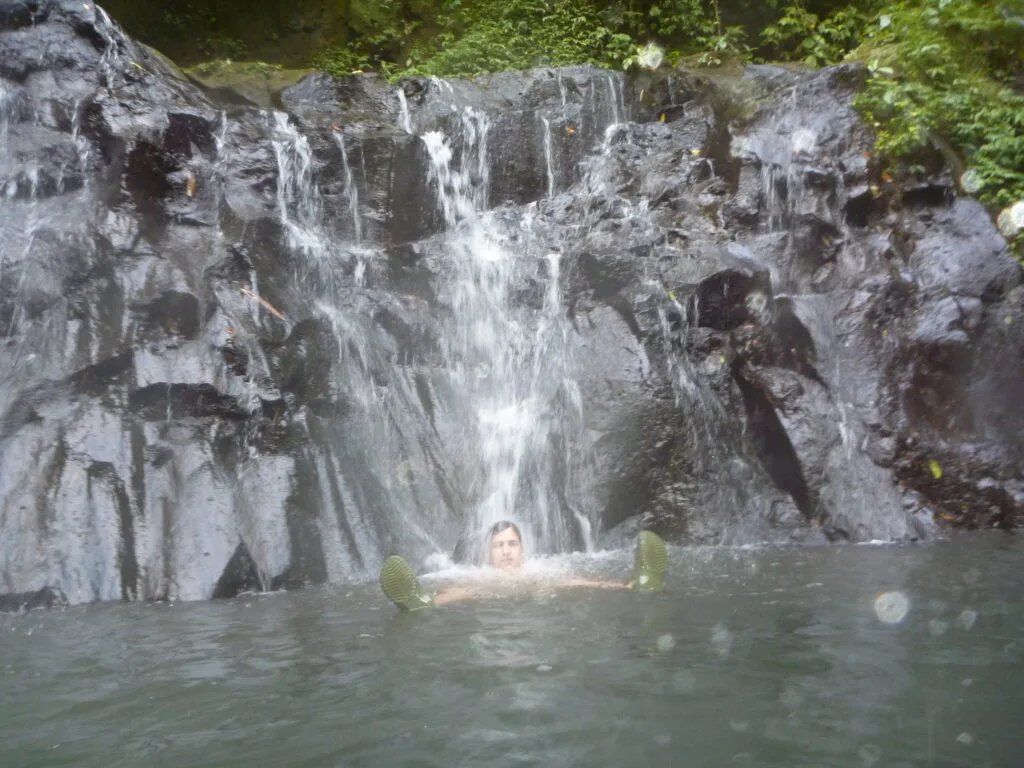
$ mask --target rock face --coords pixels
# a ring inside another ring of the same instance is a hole
[[[91,3],[17,1],[0,5],[0,561],[1,606],[118,599],[197,599],[371,575],[387,553],[400,550],[419,564],[430,554],[475,550],[482,525],[506,515],[523,522],[531,548],[549,551],[620,543],[640,523],[695,544],[929,538],[948,525],[1012,527],[1022,506],[1024,319],[1021,271],[985,212],[940,173],[896,190],[880,183],[850,100],[865,73],[849,65],[809,74],[752,66],[740,81],[720,82],[677,71],[625,77],[588,68],[508,74],[469,82],[406,81],[399,90],[372,76],[311,76],[273,97],[281,112],[216,102],[120,31]]]

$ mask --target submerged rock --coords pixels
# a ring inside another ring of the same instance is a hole
[[[369,576],[392,550],[418,561],[451,548],[494,515],[517,516],[536,551],[584,548],[649,525],[681,542],[717,543],[928,538],[950,525],[1014,527],[1022,506],[1024,311],[1021,271],[984,211],[938,178],[921,194],[876,194],[867,133],[849,105],[864,71],[847,65],[812,73],[756,67],[732,82],[661,69],[627,78],[588,67],[511,73],[468,81],[410,79],[394,88],[375,75],[306,77],[257,108],[185,80],[158,55],[128,40],[95,5],[56,2],[5,5],[0,18],[0,514],[0,588],[10,597],[57,589],[70,600],[195,599]]]

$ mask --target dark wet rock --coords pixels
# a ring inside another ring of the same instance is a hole
[[[24,593],[0,594],[0,612],[16,612],[67,605],[68,600],[61,590],[49,587],[45,587],[37,591]]]
[[[245,543],[241,541],[225,568],[213,591],[212,598],[217,599],[235,597],[244,592],[258,592],[264,590],[264,580]]]
[[[732,78],[663,71],[625,76],[588,67],[515,73],[455,82],[411,78],[395,86],[375,75],[307,76],[256,107],[184,79],[164,58],[126,38],[90,4],[54,1],[0,5],[0,518],[0,586],[15,606],[50,588],[69,600],[192,599],[366,577],[394,550],[419,563],[464,539],[498,472],[517,466],[516,505],[550,514],[539,550],[626,541],[642,525],[695,544],[936,539],[952,526],[1012,528],[1022,520],[1024,449],[1024,287],[1020,271],[983,208],[958,196],[943,170],[907,188],[883,184],[865,154],[871,139],[849,104],[866,73],[852,64],[814,72],[755,66]],[[505,370],[452,339],[491,332],[465,321],[454,246],[437,195],[442,184],[422,134],[444,135],[452,172],[466,169],[489,221],[473,247],[516,255],[508,297],[509,345],[543,337],[550,346],[507,357]],[[477,430],[494,383],[532,369],[549,385],[544,402],[543,445],[489,446]]]

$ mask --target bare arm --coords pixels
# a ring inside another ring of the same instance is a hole
[[[610,589],[624,589],[628,590],[633,588],[633,582],[618,582],[577,578],[569,578],[550,582],[540,582],[543,586],[559,588],[564,587],[576,587]],[[450,603],[470,600],[480,596],[479,590],[472,587],[462,586],[451,586],[440,591],[433,596],[433,603],[438,606]]]
[[[630,582],[616,582],[573,578],[563,581],[557,582],[554,586],[582,587],[612,589],[632,589],[634,583]]]
[[[448,603],[467,600],[476,597],[476,593],[472,588],[461,586],[454,586],[443,590],[434,595],[433,599],[434,605],[443,605]]]

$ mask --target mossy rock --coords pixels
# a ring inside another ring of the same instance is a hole
[[[316,71],[312,69],[287,69],[263,62],[236,62],[228,60],[218,60],[202,63],[185,70],[186,75],[194,82],[203,87],[215,101],[230,104],[238,104],[266,109],[280,108],[280,92]]]

